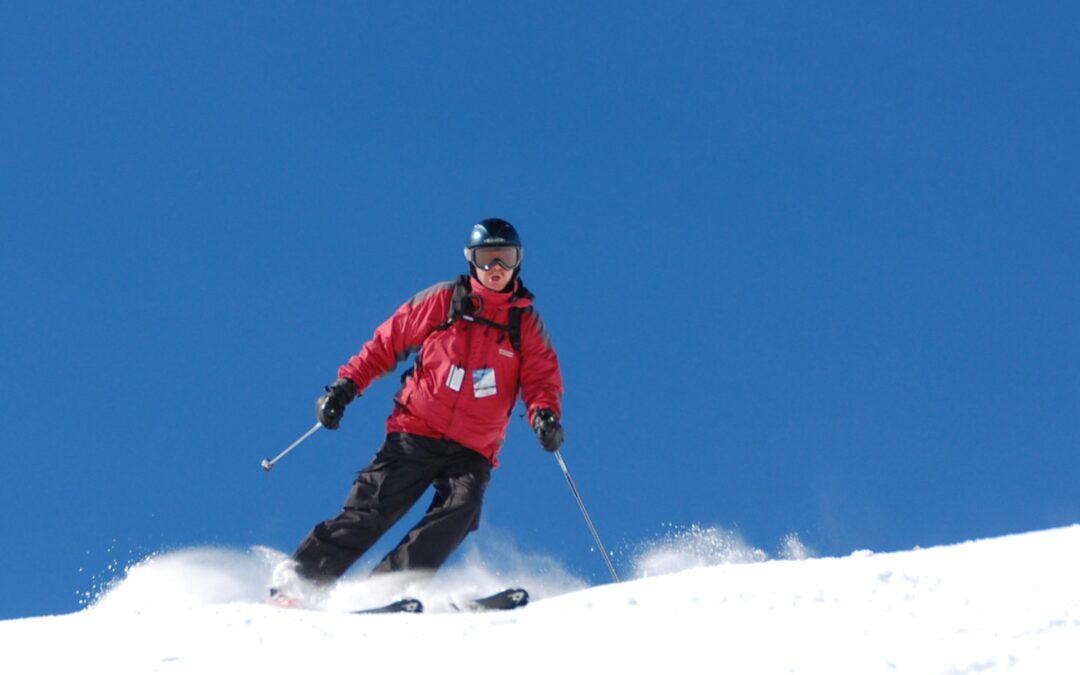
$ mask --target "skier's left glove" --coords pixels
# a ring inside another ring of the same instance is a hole
[[[533,416],[533,428],[543,449],[549,452],[554,452],[560,449],[564,441],[564,430],[559,420],[552,410],[543,408],[536,411]]]
[[[326,393],[317,400],[316,415],[319,422],[327,429],[334,430],[338,428],[346,407],[357,395],[357,386],[353,381],[347,378],[340,378],[331,385],[325,387]]]

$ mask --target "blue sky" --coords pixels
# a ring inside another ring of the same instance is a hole
[[[258,466],[313,424],[314,398],[383,319],[414,292],[464,271],[461,247],[472,222],[494,215],[516,223],[527,247],[523,274],[553,335],[565,377],[566,459],[618,566],[643,542],[692,524],[731,528],[770,552],[792,531],[822,556],[923,546],[1080,522],[1080,237],[1079,12],[1068,3],[838,3],[813,7],[787,3],[31,3],[0,6],[0,310],[3,590],[0,618],[76,610],[81,594],[147,553],[196,545],[293,547],[315,522],[335,513],[352,479],[379,445],[397,377],[386,377],[350,408],[340,432],[320,432],[268,475]],[[484,537],[508,538],[598,583],[607,575],[557,466],[516,418],[486,502]]]

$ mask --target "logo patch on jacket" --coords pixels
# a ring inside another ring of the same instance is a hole
[[[511,351],[503,348],[498,349],[500,355],[512,358],[514,357],[514,352]]]
[[[497,392],[495,370],[491,368],[473,370],[474,397],[478,399],[495,395]]]

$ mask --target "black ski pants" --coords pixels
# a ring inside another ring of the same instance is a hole
[[[376,567],[371,574],[409,570],[433,572],[443,565],[470,532],[478,529],[483,496],[490,480],[491,462],[482,455],[450,440],[430,438],[402,433],[391,433],[369,465],[359,473],[338,515],[315,526],[293,554],[301,576],[322,583],[329,583],[340,577],[388,530],[415,505],[430,485],[435,487],[435,496],[424,517]]]

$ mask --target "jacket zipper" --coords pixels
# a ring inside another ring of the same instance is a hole
[[[465,324],[461,326],[466,332],[465,362],[460,365],[471,380],[472,375],[468,363],[470,359],[473,339],[473,331],[474,325]],[[449,439],[448,434],[454,432],[457,426],[458,410],[463,392],[458,391],[451,409],[451,416],[444,439]],[[463,382],[462,389],[464,389],[464,377]]]

